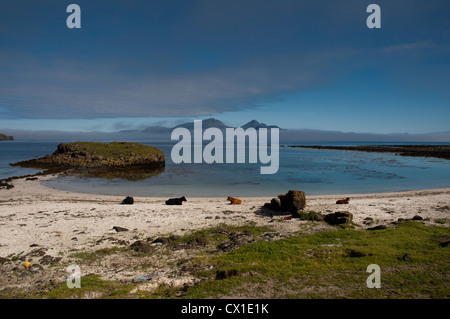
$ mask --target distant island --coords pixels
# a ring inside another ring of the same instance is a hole
[[[1,134],[0,132],[0,141],[10,140],[14,140],[14,137],[12,136],[8,136],[4,134]]]
[[[372,152],[386,152],[395,153],[401,156],[428,157],[433,157],[437,158],[450,159],[450,145],[377,145],[355,146],[330,146],[308,145],[288,145],[287,147],[309,148],[320,149],[343,150],[357,151]]]
[[[133,180],[146,178],[164,171],[165,165],[165,156],[162,151],[154,147],[140,144],[141,143],[115,142],[108,143],[90,142],[76,142],[72,143],[65,143],[59,144],[56,151],[51,155],[47,155],[41,158],[28,160],[10,164],[11,166],[15,166],[45,169],[49,172],[63,172],[92,177],[121,178]]]

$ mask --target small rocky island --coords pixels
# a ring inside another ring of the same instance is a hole
[[[12,136],[8,136],[4,134],[1,134],[0,132],[0,141],[10,140],[14,140],[14,137]]]
[[[59,144],[56,151],[51,155],[40,158],[28,160],[10,164],[16,166],[43,169],[50,173],[58,173],[63,172],[68,174],[92,177],[121,178],[132,180],[144,179],[162,172],[165,167],[165,156],[162,151],[154,147],[140,144],[141,143],[117,142],[106,143],[90,142],[75,142],[73,143],[65,143]]]

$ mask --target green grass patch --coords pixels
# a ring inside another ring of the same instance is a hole
[[[111,159],[116,160],[122,157],[124,158],[128,157],[133,154],[138,156],[157,155],[163,155],[162,151],[154,147],[145,145],[139,143],[121,142],[102,143],[98,142],[75,142],[71,143],[63,143],[58,146],[58,151],[71,152],[75,151],[78,152],[83,152],[92,156],[100,156]]]
[[[54,289],[53,289],[45,293],[42,297],[48,299],[80,299],[84,298],[89,299],[95,299],[100,298],[104,299],[117,298],[121,299],[128,298],[130,291],[136,286],[132,284],[126,284],[115,281],[108,281],[100,279],[100,277],[96,275],[90,275],[81,277],[80,283],[81,283],[80,288],[68,288],[65,282]]]
[[[447,224],[449,223],[449,219],[445,218],[441,218],[443,219],[434,219],[435,222],[439,224]]]
[[[232,296],[238,292],[254,297],[269,298],[408,298],[448,298],[450,294],[449,281],[450,270],[448,262],[450,256],[449,249],[439,245],[440,237],[450,235],[449,227],[427,226],[417,222],[408,222],[393,228],[375,231],[344,229],[333,230],[271,242],[256,242],[224,255],[217,257],[214,262],[217,266],[216,270],[234,270],[239,274],[253,274],[253,276],[235,276],[221,280],[210,280],[190,288],[184,296],[188,298],[200,298],[224,296]],[[369,264],[380,265],[382,289],[368,289],[365,281],[369,275],[366,271]],[[408,253],[410,258],[402,258]]]

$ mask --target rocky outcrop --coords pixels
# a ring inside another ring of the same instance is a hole
[[[4,134],[0,134],[0,141],[9,140],[14,140],[14,137],[12,136],[8,136]]]
[[[132,205],[134,202],[134,198],[130,196],[128,196],[120,203],[123,205]]]
[[[294,217],[298,217],[301,212],[302,212],[306,205],[306,199],[304,191],[293,190],[289,190],[287,194],[280,194],[277,198],[273,198],[270,203],[267,203],[263,206],[277,212],[286,212],[291,213]]]
[[[165,168],[165,156],[163,152],[156,148],[136,143],[119,142],[105,143],[83,142],[76,142],[74,143],[65,143],[59,144],[56,151],[51,155],[47,155],[41,158],[29,160],[11,164],[13,166],[29,167],[34,168],[45,169],[52,172],[70,171],[76,173],[82,173],[88,176],[102,177],[103,172],[108,177],[113,172],[127,171],[123,178],[127,178],[129,172],[134,170],[157,171],[158,174]]]
[[[327,214],[324,218],[324,220],[328,223],[332,225],[336,225],[343,224],[351,223],[353,218],[353,214],[347,211],[339,211],[341,212],[330,213],[332,214]]]
[[[342,150],[357,151],[370,152],[383,152],[394,153],[401,156],[426,157],[432,157],[439,158],[450,159],[450,145],[373,145],[351,146],[330,146],[308,145],[291,145],[287,147],[298,148],[308,148],[321,149]]]

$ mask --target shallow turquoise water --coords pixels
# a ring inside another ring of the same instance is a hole
[[[99,194],[141,196],[226,196],[273,196],[291,189],[303,190],[308,194],[338,194],[384,192],[446,187],[450,187],[450,161],[442,159],[397,156],[389,153],[373,153],[349,151],[323,150],[280,147],[280,166],[278,172],[272,175],[260,175],[261,163],[251,164],[174,164],[169,156],[173,144],[161,143],[144,143],[158,147],[166,154],[166,169],[160,175],[139,181],[131,181],[120,179],[83,178],[68,176],[54,179],[44,182],[47,186],[64,190]],[[16,175],[23,175],[37,172],[38,170],[10,167],[9,163],[51,154],[56,148],[57,142],[5,142],[0,145],[0,178]]]
[[[100,194],[140,196],[220,196],[273,196],[291,189],[303,190],[308,194],[338,194],[384,192],[446,187],[450,187],[450,161],[442,159],[397,156],[389,153],[373,153],[348,151],[284,148],[280,148],[280,167],[277,173],[272,175],[260,175],[261,163],[251,164],[174,164],[169,157],[172,145],[161,143],[144,143],[159,147],[166,155],[166,170],[160,175],[142,181],[129,181],[121,179],[111,180],[96,178],[63,177],[46,181],[45,185],[55,188],[71,191]],[[5,142],[0,145],[0,178],[31,173],[37,170],[10,167],[8,163],[50,154],[56,149],[57,143],[49,142]]]

